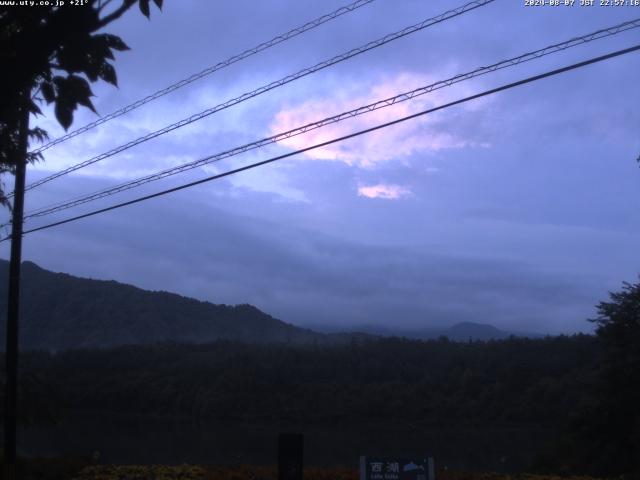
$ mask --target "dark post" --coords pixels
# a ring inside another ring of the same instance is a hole
[[[4,447],[5,479],[10,480],[16,479],[16,422],[17,390],[18,344],[19,303],[21,255],[24,202],[24,193],[27,157],[27,146],[29,122],[29,92],[27,92],[22,103],[22,116],[20,125],[18,149],[16,153],[16,163],[11,242],[9,273],[6,342],[6,358],[5,362],[6,374],[4,424]]]
[[[278,438],[278,480],[303,480],[303,434],[280,434]]]

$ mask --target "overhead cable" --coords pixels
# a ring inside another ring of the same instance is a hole
[[[640,50],[640,44],[570,65],[533,76],[451,102],[391,121],[304,148],[218,174],[165,190],[83,214],[24,231],[27,234],[65,224],[152,199],[228,176],[271,163],[319,148],[340,142],[394,125],[431,113],[519,86],[530,83],[616,57]],[[10,236],[1,240],[6,241]]]
[[[283,132],[209,156],[155,173],[96,192],[35,210],[25,215],[25,219],[44,216],[64,210],[106,197],[149,183],[234,156],[305,133],[313,130],[376,110],[394,105],[460,82],[492,72],[524,63],[530,61],[589,42],[614,35],[640,26],[640,18],[582,35],[560,43],[552,45],[458,75],[390,97],[347,111]]]
[[[202,119],[220,111],[287,84],[293,81],[311,74],[393,41],[463,14],[467,12],[491,3],[496,0],[475,0],[464,5],[395,32],[327,60],[306,68],[220,104],[160,129],[149,133],[92,158],[62,170],[26,186],[24,190],[30,190],[72,172],[103,160],[142,143]]]
[[[66,134],[47,143],[33,150],[33,153],[40,153],[71,138],[75,137],[109,121],[136,109],[146,104],[231,65],[306,32],[343,15],[349,13],[374,1],[375,0],[357,0],[349,4],[280,35],[231,57],[177,82],[170,85],[130,104]]]

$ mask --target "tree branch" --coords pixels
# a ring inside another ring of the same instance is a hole
[[[132,5],[136,3],[137,0],[124,0],[121,6],[114,11],[110,14],[101,19],[98,24],[98,29],[103,27],[122,16]]]
[[[98,8],[99,13],[100,12],[112,2],[114,0],[106,0],[103,2],[101,2]]]

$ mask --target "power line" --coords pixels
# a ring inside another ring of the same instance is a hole
[[[640,18],[597,31],[505,60],[465,73],[378,101],[284,132],[240,146],[191,162],[171,168],[84,196],[39,209],[26,215],[25,218],[40,217],[68,209],[92,201],[114,195],[133,188],[227,158],[320,128],[326,125],[338,122],[415,98],[431,92],[475,77],[530,61],[592,41],[614,35],[627,30],[640,27]]]
[[[152,132],[90,159],[60,171],[26,186],[27,191],[67,174],[112,156],[139,144],[202,119],[208,116],[284,85],[303,77],[398,39],[460,15],[472,10],[491,3],[496,0],[475,0],[460,7],[445,12],[439,15],[385,36],[381,38],[319,63],[311,67],[306,68],[252,91],[208,109],[156,131]]]
[[[87,213],[28,230],[22,233],[27,234],[61,225],[138,203],[201,184],[228,176],[261,166],[315,149],[346,140],[388,127],[397,124],[431,113],[499,92],[583,67],[592,64],[640,50],[640,43],[638,45],[563,67],[507,84],[436,107],[381,124],[324,142],[258,162],[175,187]],[[10,237],[0,240],[5,241]]]
[[[305,24],[244,51],[188,77],[155,92],[133,103],[100,118],[86,125],[60,137],[36,149],[31,153],[40,153],[56,145],[140,107],[145,104],[170,93],[224,68],[308,31],[343,15],[349,13],[374,1],[375,0],[357,0],[352,3],[342,7],[330,13],[317,18]]]

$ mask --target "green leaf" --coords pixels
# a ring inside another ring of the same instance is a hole
[[[62,86],[63,86],[65,81],[65,77],[60,76],[56,76],[54,77],[53,78],[53,83],[54,83],[57,90],[59,91]]]
[[[93,94],[88,83],[84,78],[77,76],[69,76],[66,80],[67,90],[71,100],[76,103],[91,109],[95,113],[97,113],[90,99]]]
[[[94,35],[97,37],[101,37],[105,40],[108,47],[115,50],[120,51],[125,51],[130,49],[124,42],[121,38],[115,35],[107,34],[102,34],[98,35]]]
[[[94,35],[89,38],[86,45],[84,46],[84,50],[90,61],[100,62],[108,58],[113,59],[114,57],[110,47],[108,39],[99,33],[98,35]]]
[[[46,102],[49,104],[53,102],[55,98],[55,94],[53,86],[50,82],[43,82],[41,85],[41,91]]]
[[[32,101],[29,106],[28,111],[29,109],[29,113],[36,115],[42,115],[42,112],[40,108]]]
[[[57,95],[55,109],[56,117],[65,130],[70,126],[73,120],[73,113],[78,104],[82,105],[97,113],[90,99],[93,94],[87,81],[82,77],[75,75],[70,75],[66,77],[57,76],[52,79],[57,89]]]
[[[86,72],[88,78],[93,82],[97,81],[98,77],[98,73],[99,69],[97,67],[94,72],[94,70],[93,70]]]
[[[64,93],[68,95],[72,98],[80,98],[85,97],[87,98],[93,96],[93,94],[87,81],[83,78],[76,75],[70,75],[65,79],[64,86],[65,91]]]
[[[139,0],[139,7],[142,14],[148,18],[150,18],[149,0]]]
[[[44,160],[44,158],[41,152],[28,152],[27,155],[27,163],[35,163],[36,161],[40,161]]]
[[[46,131],[39,127],[35,127],[35,128],[29,130],[28,134],[30,139],[31,138],[35,139],[40,142],[42,142],[41,143],[49,138],[48,134]]]
[[[58,98],[54,109],[56,117],[59,122],[66,131],[72,123],[73,119],[73,108],[66,102]]]
[[[92,111],[97,114],[97,111],[91,101],[90,98],[80,98],[82,99],[78,99],[78,103],[88,108]]]
[[[79,43],[81,42],[77,41],[70,41],[59,49],[57,56],[58,62],[61,69],[71,73],[76,72],[81,72],[86,68],[88,57],[86,50],[86,42]]]
[[[100,70],[102,63],[106,63],[106,60],[99,61],[95,58],[91,58],[84,72],[92,83],[98,80]]]
[[[100,67],[99,71],[98,76],[105,81],[112,84],[112,85],[117,86],[117,78],[116,73],[114,68],[110,63],[104,62]]]

